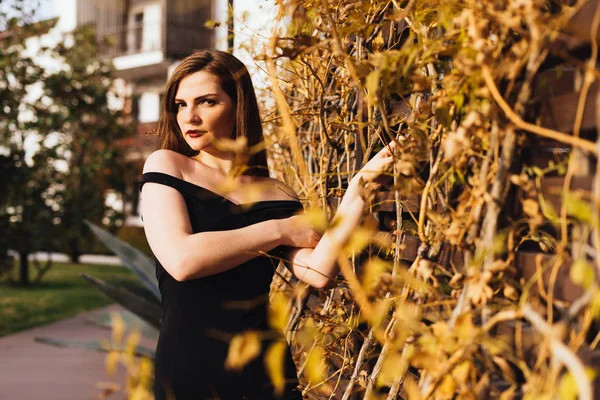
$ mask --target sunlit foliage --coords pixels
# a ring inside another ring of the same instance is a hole
[[[541,70],[575,68],[583,79],[582,102],[585,106],[587,89],[598,77],[595,34],[600,16],[595,16],[588,54],[582,60],[564,53],[569,18],[586,2],[536,1],[371,1],[281,0],[279,18],[289,22],[287,31],[275,32],[263,54],[277,104],[267,115],[275,171],[294,186],[310,209],[326,209],[332,215],[349,179],[377,150],[394,137],[401,143],[389,188],[396,212],[389,226],[382,226],[381,196],[365,191],[380,221],[368,217],[339,257],[342,273],[337,289],[309,295],[299,289],[290,294],[298,297],[287,325],[307,398],[399,398],[553,398],[559,392],[591,398],[590,378],[578,353],[594,349],[598,260],[596,255],[598,210],[596,192],[571,191],[565,183],[560,210],[544,199],[539,185],[546,176],[571,178],[577,158],[588,157],[597,145],[579,135],[581,112],[576,112],[574,129],[565,133],[543,127],[534,108]],[[547,166],[522,164],[522,150],[536,146],[543,137],[562,150]],[[559,269],[570,269],[571,282],[582,287],[580,298],[571,302],[557,299],[554,294]],[[537,251],[539,273],[526,280],[518,263],[523,251]],[[407,237],[419,238],[416,257],[406,264]],[[541,280],[541,270],[552,270],[551,279]],[[449,250],[461,257],[443,256]]]

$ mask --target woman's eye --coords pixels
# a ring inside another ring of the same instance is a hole
[[[216,104],[216,101],[212,99],[203,99],[201,102],[201,103],[211,106]]]
[[[176,103],[175,105],[176,109],[180,109],[184,107],[185,105],[185,103]]]

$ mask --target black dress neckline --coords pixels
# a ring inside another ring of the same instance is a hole
[[[172,180],[177,181],[193,189],[192,193],[198,190],[200,190],[212,197],[220,199],[224,202],[226,202],[235,207],[246,209],[253,207],[255,205],[266,205],[274,203],[295,204],[302,203],[298,200],[262,200],[251,202],[237,203],[224,196],[204,187],[166,173],[158,172],[147,172],[142,174],[141,185],[147,181],[152,182],[152,177],[160,177],[167,181]],[[201,198],[198,195],[193,197]]]

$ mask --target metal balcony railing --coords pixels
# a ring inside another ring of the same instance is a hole
[[[123,25],[97,32],[98,41],[101,45],[101,51],[103,55],[111,58],[164,49],[163,40],[163,33],[165,26],[162,20],[157,22],[147,23],[149,22],[133,25]]]
[[[167,57],[181,57],[196,49],[212,47],[213,32],[205,27],[203,21],[196,24],[184,24],[173,22],[167,22],[163,20],[151,23],[146,22],[135,25],[124,25],[102,30],[97,29],[97,36],[102,55],[111,58],[128,55],[138,54],[151,51],[162,50]]]

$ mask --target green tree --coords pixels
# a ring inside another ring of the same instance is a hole
[[[31,99],[31,90],[43,78],[44,71],[25,51],[24,39],[48,30],[55,21],[49,21],[32,24],[24,24],[25,16],[20,6],[23,2],[15,1],[13,11],[0,13],[1,25],[6,28],[0,39],[0,109],[2,113],[0,120],[0,203],[0,260],[5,266],[10,263],[7,253],[8,248],[14,250],[20,255],[19,281],[23,284],[29,284],[28,257],[30,253],[52,246],[51,240],[56,208],[52,193],[54,151],[50,148],[44,148],[45,133],[38,129],[38,120],[35,114],[36,100]],[[44,150],[33,156],[26,149],[40,146]],[[40,279],[46,269],[37,275],[36,280]]]
[[[93,242],[92,234],[84,223],[86,219],[98,224],[113,225],[122,221],[122,215],[104,203],[109,189],[121,194],[126,186],[123,159],[123,150],[118,141],[132,134],[135,130],[133,122],[109,104],[113,91],[112,64],[101,57],[93,28],[88,25],[77,29],[73,34],[53,50],[64,63],[64,68],[46,77],[44,81],[44,97],[52,101],[37,110],[38,116],[43,120],[47,131],[60,132],[61,139],[57,149],[69,166],[57,181],[61,187],[60,200],[62,248],[76,263],[84,251],[89,251]]]

